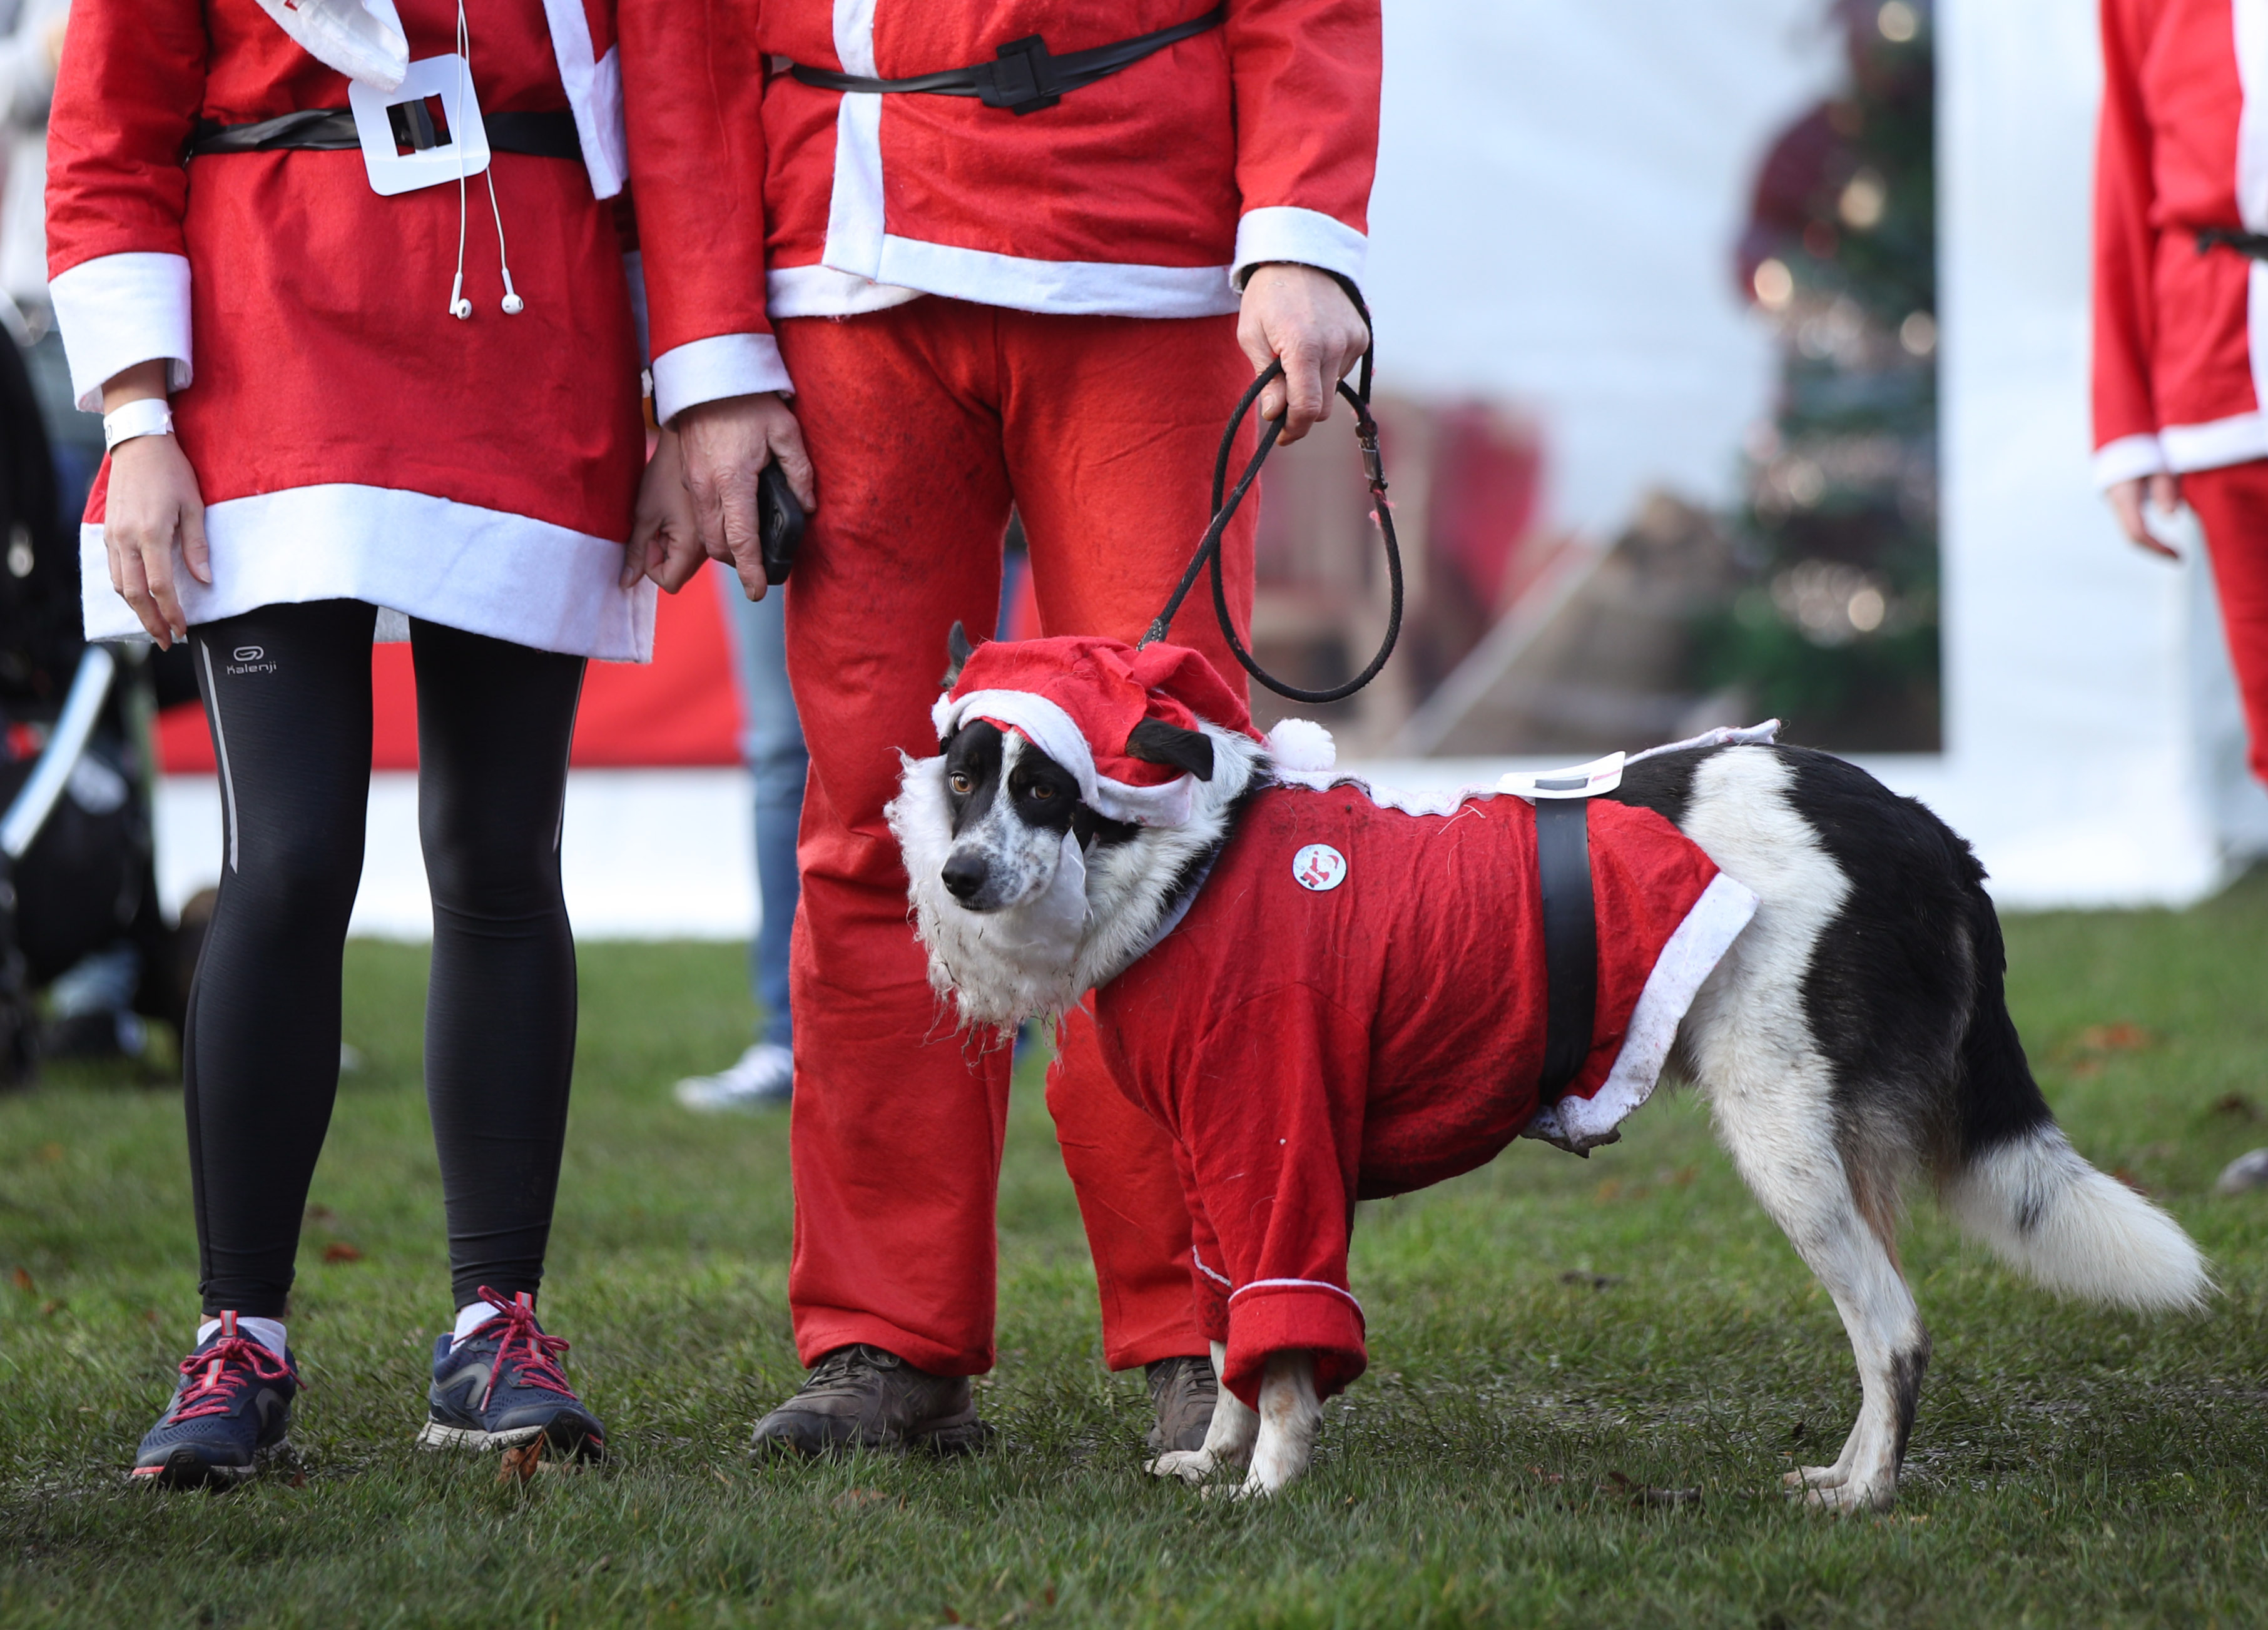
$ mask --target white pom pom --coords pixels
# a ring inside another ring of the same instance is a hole
[[[1267,750],[1279,767],[1290,771],[1319,772],[1332,769],[1336,761],[1336,746],[1328,731],[1314,721],[1287,717],[1278,722],[1267,734]]]

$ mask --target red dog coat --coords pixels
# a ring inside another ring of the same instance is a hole
[[[1192,1220],[1200,1323],[1227,1347],[1226,1384],[1253,1405],[1270,1351],[1313,1350],[1320,1394],[1336,1392],[1366,1368],[1363,1314],[1347,1286],[1352,1202],[1425,1186],[1485,1164],[1525,1130],[1580,1149],[1602,1141],[1650,1092],[1687,1005],[1754,909],[1755,899],[1658,813],[1608,801],[1589,804],[1589,846],[1601,953],[1590,1054],[1560,1103],[1538,1114],[1547,1003],[1533,807],[1513,796],[1477,797],[1435,815],[1381,806],[1358,783],[1271,789],[1255,800],[1180,926],[1094,998],[1102,1053],[1117,1083],[1173,1133]]]

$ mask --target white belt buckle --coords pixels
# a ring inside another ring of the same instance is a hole
[[[462,57],[452,53],[409,63],[401,86],[392,92],[381,92],[357,80],[350,84],[350,101],[371,185],[378,195],[390,196],[482,173],[490,165],[490,151],[482,120]],[[388,114],[395,106],[429,100],[438,103],[452,140],[439,145],[402,153]]]

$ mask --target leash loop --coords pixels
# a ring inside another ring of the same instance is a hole
[[[1239,637],[1227,599],[1222,556],[1222,537],[1277,444],[1282,417],[1262,419],[1258,444],[1233,488],[1226,490],[1229,463],[1236,435],[1263,389],[1285,373],[1280,361],[1272,362],[1243,393],[1219,442],[1211,488],[1212,518],[1174,592],[1138,643],[1143,647],[1163,639],[1200,574],[1210,569],[1214,608],[1227,644],[1244,671],[1268,689],[1290,700],[1310,705],[1339,701],[1365,687],[1382,669],[1396,645],[1403,619],[1404,591],[1401,557],[1389,503],[1376,422],[1369,408],[1374,350],[1366,348],[1354,387],[1341,379],[1335,389],[1353,408],[1356,433],[1388,566],[1391,595],[1388,624],[1381,646],[1367,665],[1352,679],[1336,687],[1312,691],[1288,685],[1265,672]]]

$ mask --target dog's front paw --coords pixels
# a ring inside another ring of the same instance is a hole
[[[1256,1472],[1248,1475],[1241,1481],[1217,1484],[1204,1488],[1202,1494],[1204,1499],[1238,1502],[1268,1498],[1276,1492],[1276,1487],[1269,1484]]]
[[[1219,1463],[1211,1452],[1202,1448],[1195,1450],[1176,1450],[1166,1452],[1146,1464],[1145,1469],[1152,1475],[1162,1478],[1174,1477],[1193,1485],[1205,1482],[1212,1476]]]
[[[1806,1467],[1786,1474],[1784,1479],[1791,1494],[1814,1509],[1843,1513],[1886,1510],[1896,1502],[1896,1477],[1863,1478],[1852,1475],[1838,1467]]]

